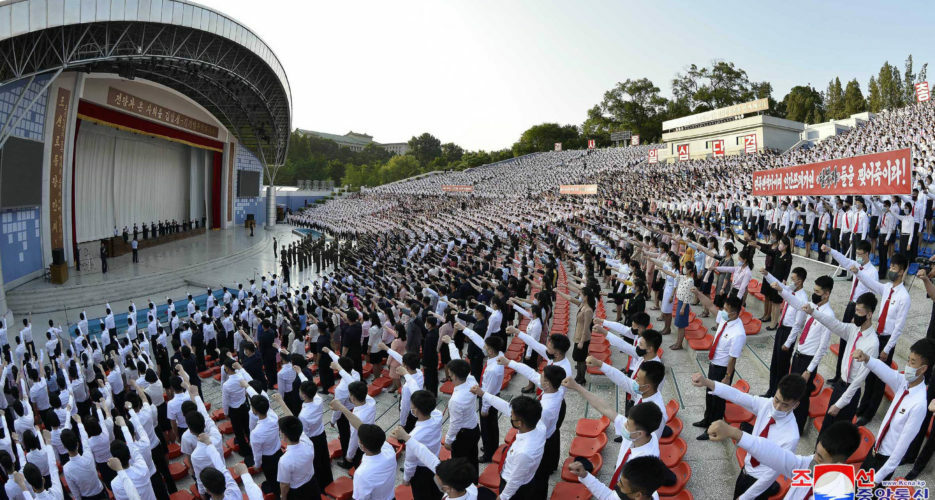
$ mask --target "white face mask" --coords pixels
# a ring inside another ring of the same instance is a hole
[[[779,420],[789,416],[792,412],[790,411],[781,411],[774,408],[773,407],[771,411],[771,414],[774,419]]]
[[[922,371],[917,368],[913,368],[907,365],[904,365],[902,373],[907,383],[911,383],[918,379],[922,375],[918,372]]]

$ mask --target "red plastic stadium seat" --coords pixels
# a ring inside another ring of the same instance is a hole
[[[479,485],[495,490],[499,489],[500,479],[499,468],[499,464],[495,463],[490,463],[483,471],[480,475],[478,481]]]
[[[791,485],[791,481],[783,475],[776,478],[776,480],[780,486],[780,491],[775,495],[770,497],[769,500],[782,500],[786,495]]]
[[[592,496],[587,487],[580,483],[574,483],[563,481],[557,482],[549,499],[551,500],[589,500]]]
[[[236,443],[234,438],[233,437],[226,440],[225,445],[229,448],[235,451],[239,451],[239,447]]]
[[[667,437],[662,437],[660,440],[660,445],[666,445],[671,444],[677,439],[681,432],[683,427],[682,421],[677,416],[669,421],[667,425],[672,430],[672,434]]]
[[[410,486],[404,485],[400,485],[395,488],[394,494],[396,500],[413,500],[413,495]]]
[[[672,420],[677,414],[680,408],[679,402],[673,399],[668,402],[666,406],[667,418],[667,422],[671,422]]]
[[[824,416],[829,405],[832,392],[832,388],[826,387],[816,396],[810,398],[809,418],[815,418]]]
[[[353,492],[353,480],[349,477],[343,476],[336,479],[325,488],[325,494],[337,500],[351,500]]]
[[[169,460],[177,458],[181,455],[180,445],[176,443],[168,443],[168,454],[167,456]]]
[[[341,457],[342,451],[341,445],[339,439],[334,439],[328,442],[328,447],[331,460],[335,460]]]
[[[217,421],[225,420],[226,416],[224,412],[223,409],[219,409],[212,412],[211,415],[212,420]]]
[[[810,395],[812,397],[817,396],[823,388],[825,380],[821,375],[816,373],[813,381],[814,385],[814,389]]]
[[[575,459],[575,457],[568,457],[561,467],[561,476],[562,480],[574,483],[580,482],[578,476],[571,472],[568,467]],[[590,460],[594,467],[592,474],[597,475],[601,468],[603,463],[603,458],[601,454],[597,454],[588,458]]]
[[[854,464],[858,465],[862,463],[873,446],[875,442],[875,435],[865,427],[861,426],[859,430],[861,437],[860,445],[856,451],[848,458],[847,463],[850,464]]]
[[[230,421],[223,421],[218,424],[218,430],[223,434],[231,434],[233,433],[233,429],[232,424]]]
[[[691,477],[691,468],[684,462],[680,462],[670,470],[676,475],[676,483],[671,486],[663,486],[656,492],[662,497],[668,497],[673,496],[683,490],[686,484]]]
[[[443,383],[440,388],[440,392],[450,395],[453,393],[453,386],[454,388],[453,382],[449,380]]]
[[[503,444],[497,448],[492,456],[492,462],[498,464],[502,463],[504,457],[504,453],[509,445]]]
[[[697,351],[709,351],[713,343],[713,336],[709,334],[705,334],[702,338],[698,339],[691,339],[686,337],[690,346],[692,350]]]
[[[673,496],[666,496],[660,497],[660,500],[694,500],[693,495],[687,490],[683,490]]]
[[[591,438],[595,438],[600,434],[604,433],[611,422],[605,415],[598,419],[581,419],[577,422],[575,431],[577,436]]]
[[[738,463],[738,467],[742,468],[747,454],[746,450],[738,446],[735,450],[735,456]]]
[[[203,379],[210,377],[214,374],[211,368],[197,373],[199,377]]]
[[[170,500],[194,500],[194,496],[187,490],[180,490],[170,495]]]
[[[569,456],[576,457],[590,457],[601,452],[607,444],[607,434],[601,434],[596,438],[575,437],[572,441],[569,450]]]
[[[681,461],[685,454],[687,449],[687,446],[684,440],[680,438],[677,438],[670,444],[660,446],[660,459],[664,462],[667,467],[672,468],[676,466]]]
[[[507,444],[511,444],[515,439],[517,434],[517,430],[516,429],[511,427],[508,431],[505,436],[504,441]]]
[[[181,462],[174,462],[169,464],[169,468],[170,474],[174,481],[178,481],[186,477],[188,473],[188,468],[185,463]]]
[[[725,408],[725,420],[729,423],[733,424],[736,423],[749,422],[755,420],[756,416],[754,414],[738,405],[727,401]]]

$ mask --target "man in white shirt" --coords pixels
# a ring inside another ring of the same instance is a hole
[[[854,260],[849,259],[848,257],[835,250],[828,248],[833,259],[844,269],[851,269],[856,265],[859,271],[866,269],[870,272],[877,272],[870,259],[870,253],[871,247],[869,242],[859,242],[854,244],[853,248],[855,256]],[[867,292],[870,289],[859,280],[855,272],[849,289],[848,302],[841,320],[845,323],[849,323],[853,318],[856,298]],[[840,380],[843,356],[838,356],[836,363],[835,377],[828,381],[830,384]],[[845,345],[845,339],[839,340],[839,352],[843,352]]]
[[[363,423],[351,412],[344,408],[342,412],[357,431],[359,438],[359,445],[363,456],[354,476],[352,499],[392,500],[395,496],[395,484],[397,465],[397,461],[394,448],[386,440],[386,436],[383,430],[377,425]]]
[[[107,494],[98,476],[94,459],[91,450],[86,431],[82,425],[78,425],[78,436],[74,429],[66,429],[62,431],[61,438],[69,456],[69,460],[63,465],[63,473],[72,495],[77,498],[85,499],[106,500]],[[80,424],[80,416],[76,415],[72,417]],[[79,434],[82,453],[78,453],[79,444]]]
[[[283,500],[291,499],[296,500],[320,498],[320,491],[318,482],[315,477],[316,471],[313,465],[315,452],[312,443],[304,433],[302,423],[295,417],[290,415],[279,419],[279,427],[287,446],[286,451],[280,459],[278,467],[277,478],[280,484],[280,495]]]
[[[376,402],[368,393],[368,387],[366,383],[361,381],[355,381],[350,384],[348,388],[350,402],[353,406],[353,410],[347,409],[338,398],[331,401],[331,409],[346,415],[344,410],[349,411],[365,424],[374,424],[376,416]],[[358,466],[363,455],[363,451],[359,447],[359,442],[356,428],[352,425],[346,453],[342,461],[337,462],[339,466],[347,469]]]
[[[833,385],[830,403],[823,421],[822,429],[825,429],[837,420],[850,421],[857,411],[857,404],[860,397],[861,387],[870,371],[865,364],[856,360],[850,355],[858,349],[875,357],[879,348],[879,341],[872,327],[872,318],[877,302],[873,294],[868,292],[858,297],[854,320],[849,325],[838,321],[831,312],[813,308],[809,303],[802,308],[814,320],[836,335],[847,340],[845,351],[840,352],[848,361],[842,364],[842,379]]]
[[[737,442],[737,446],[746,450],[749,455],[771,469],[789,478],[794,477],[793,470],[812,470],[814,465],[825,464],[846,464],[848,458],[860,447],[861,435],[857,427],[849,422],[839,421],[828,427],[826,432],[820,435],[814,455],[803,456],[787,450],[767,438],[751,435],[720,420],[711,425],[708,431],[711,440],[716,442],[731,439]],[[783,500],[814,500],[812,486],[792,486],[788,491]]]
[[[665,423],[668,419],[665,403],[659,390],[660,385],[665,375],[665,366],[659,361],[648,361],[641,363],[635,377],[628,377],[608,363],[604,363],[600,360],[589,355],[586,361],[589,367],[597,368],[620,388],[627,392],[635,403],[650,402],[656,405],[662,414],[662,419],[658,427],[651,429],[657,439],[661,439],[665,429]]]
[[[723,308],[727,318],[718,317],[717,330],[711,347],[708,352],[709,366],[707,378],[730,385],[734,374],[736,361],[740,356],[746,341],[746,333],[742,322],[739,317],[742,306],[741,300],[734,296],[726,298]],[[696,427],[706,428],[713,422],[723,418],[726,404],[724,400],[711,394],[707,394],[704,418],[692,425]],[[696,290],[695,294],[699,299],[702,305],[714,315],[718,316],[719,310],[712,302],[710,298]],[[702,433],[696,439],[707,440],[707,433]]]
[[[437,400],[433,394],[426,390],[419,390],[412,394],[412,411],[418,420],[410,433],[406,433],[408,442],[413,443],[417,442],[437,456],[440,451],[441,445],[442,426],[444,419],[442,412],[436,409]],[[441,500],[442,494],[435,483],[433,470],[421,464],[415,453],[407,445],[403,471],[403,484],[410,484],[415,500]]]
[[[515,397],[508,403],[499,397],[485,393],[479,386],[474,386],[470,391],[496,408],[502,413],[510,415],[511,426],[518,430],[514,440],[506,449],[500,471],[500,479],[499,498],[503,500],[516,499],[533,499],[544,498],[548,485],[548,478],[536,475],[543,453],[546,436],[546,423],[541,420],[542,407],[539,401],[533,398],[521,395]]]
[[[798,427],[792,410],[798,405],[806,388],[806,381],[798,374],[788,374],[780,380],[775,395],[768,398],[749,395],[729,386],[710,380],[699,373],[692,375],[692,383],[697,387],[704,387],[719,397],[738,405],[757,416],[751,433],[755,436],[765,437],[780,445],[784,449],[794,452],[799,441]],[[781,474],[748,456],[735,483],[733,497],[742,500],[767,499],[779,492],[780,486],[775,479]]]
[[[254,463],[259,465],[264,474],[265,479],[261,486],[264,493],[272,493],[278,497],[280,490],[280,486],[276,479],[278,464],[282,454],[278,425],[278,418],[275,411],[270,411],[270,400],[262,394],[251,395],[250,404],[253,412],[257,418],[257,422],[250,433],[250,442],[253,453]]]
[[[230,358],[224,360],[224,369],[226,378],[222,384],[222,408],[225,414],[230,418],[234,435],[234,440],[238,447],[238,451],[244,458],[245,463],[249,466],[253,466],[253,456],[248,442],[249,430],[249,408],[246,389],[241,385],[241,381],[245,381],[250,378],[240,365]]]
[[[478,442],[480,438],[479,423],[476,398],[469,390],[478,383],[471,373],[471,367],[468,362],[458,358],[457,349],[453,343],[447,343],[452,359],[446,366],[446,371],[453,384],[453,391],[447,409],[450,417],[448,429],[445,436],[444,445],[450,451],[453,458],[460,457],[467,459],[475,469],[478,469]]]
[[[243,500],[245,494],[247,500],[263,500],[263,492],[256,484],[250,474],[246,465],[239,462],[229,469],[223,466],[219,468],[209,467],[202,471],[200,478],[212,500]],[[237,474],[243,483],[244,491],[242,492],[230,471]]]
[[[812,318],[807,318],[800,330],[797,326],[789,335],[784,346],[794,351],[791,363],[790,373],[800,373],[807,382],[807,389],[799,405],[794,411],[800,434],[804,431],[804,426],[807,420],[810,403],[810,395],[814,388],[814,379],[818,365],[828,350],[831,332],[822,324]],[[796,296],[790,293],[777,284],[772,285],[781,295],[791,308],[802,310],[806,304],[814,304],[816,310],[829,314],[832,318],[834,314],[829,303],[829,299],[834,285],[834,280],[828,275],[817,277],[809,303],[803,302]]]
[[[769,387],[764,397],[772,397],[775,393],[780,379],[789,372],[791,362],[792,352],[785,344],[793,330],[801,331],[807,316],[799,309],[792,308],[788,301],[784,301],[778,325],[774,339],[770,368]],[[807,302],[807,296],[803,286],[807,275],[806,269],[797,267],[792,270],[789,277],[790,287],[780,283],[781,289],[795,296],[803,303]],[[777,279],[766,271],[765,276],[766,282],[770,284],[779,283]]]
[[[881,298],[876,331],[879,338],[879,359],[885,363],[889,363],[893,351],[899,338],[903,333],[911,304],[910,295],[904,284],[907,276],[909,262],[904,254],[893,255],[888,272],[890,283],[884,284],[878,281],[876,272],[869,272],[865,269],[856,274],[858,279]],[[885,390],[883,382],[874,374],[870,374],[867,379],[863,397],[857,409],[858,425],[863,425],[873,419],[882,400]]]
[[[414,353],[408,353],[401,355],[384,344],[380,341],[379,348],[387,352],[389,356],[402,366],[396,367],[397,374],[405,380],[402,389],[399,406],[399,417],[400,423],[407,432],[411,432],[417,418],[411,413],[410,403],[412,394],[417,391],[423,389],[424,385],[424,378],[423,374],[419,369],[420,359],[418,354]]]
[[[424,467],[433,473],[433,483],[440,491],[444,500],[476,500],[478,492],[475,483],[477,479],[477,471],[465,458],[453,458],[442,462],[437,455],[419,441],[410,439],[410,435],[400,427],[396,427],[390,434],[400,442],[406,444],[407,459],[411,454],[418,463],[418,467]],[[412,493],[416,495],[416,486],[412,485]]]
[[[877,434],[874,447],[868,454],[860,468],[864,470],[875,470],[875,481],[879,483],[890,479],[894,471],[900,464],[909,446],[925,422],[927,407],[927,389],[924,378],[935,361],[935,342],[924,338],[915,342],[911,348],[908,361],[901,372],[894,370],[885,363],[859,350],[855,351],[853,355],[855,360],[866,363],[870,371],[876,375],[894,391],[894,400],[888,409]]]
[[[584,467],[583,460],[575,460],[569,464],[569,470],[579,478],[580,482],[586,486],[593,497],[599,500],[619,500],[623,498],[635,500],[659,499],[658,489],[667,484],[666,480],[668,468],[658,457],[648,456],[641,456],[628,461],[622,468],[617,481],[612,489],[603,484]]]
[[[465,335],[477,348],[482,350],[486,356],[481,376],[480,384],[485,392],[495,395],[499,394],[502,384],[504,373],[503,366],[497,363],[497,358],[502,354],[503,342],[499,335],[489,335],[483,339],[473,330],[459,323],[455,323],[455,329],[463,331]],[[487,404],[482,403],[480,413],[480,426],[482,445],[482,454],[478,461],[484,463],[491,461],[492,457],[498,446],[499,440],[499,428],[498,424],[499,414],[496,409]]]
[[[112,456],[107,462],[109,467],[117,473],[117,477],[111,481],[111,489],[116,500],[129,500],[133,498],[131,491],[134,487],[141,500],[157,500],[150,479],[150,470],[142,455],[137,453],[131,454],[128,444],[120,440],[116,440],[111,443],[110,448]],[[116,425],[125,428],[125,423],[122,417],[116,417]]]
[[[648,402],[635,404],[626,416],[617,413],[604,398],[588,391],[575,381],[572,376],[563,380],[563,386],[575,391],[584,397],[592,407],[602,415],[612,421],[616,432],[622,437],[621,445],[618,451],[614,465],[610,486],[615,487],[622,470],[628,461],[638,457],[647,456],[659,457],[659,441],[653,431],[665,423],[664,415],[655,404]]]

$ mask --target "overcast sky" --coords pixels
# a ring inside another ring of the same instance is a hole
[[[379,142],[398,142],[427,131],[445,142],[454,142],[468,149],[497,149],[509,147],[528,126],[544,122],[581,124],[589,107],[600,101],[604,92],[627,78],[649,77],[668,97],[672,76],[692,63],[705,66],[715,59],[731,60],[747,71],[751,80],[773,82],[775,97],[780,100],[793,85],[810,83],[823,91],[834,75],[848,80],[857,77],[865,94],[867,82],[885,60],[901,65],[911,52],[917,65],[934,61],[931,28],[935,2],[804,1],[740,2],[573,0],[199,0],[245,23],[270,45],[284,65],[293,91],[293,127],[343,134],[350,130],[369,133]]]

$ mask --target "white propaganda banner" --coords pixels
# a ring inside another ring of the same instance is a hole
[[[589,139],[587,145],[588,143],[588,149],[595,149],[596,141],[593,139]]]
[[[630,141],[630,142],[632,146],[636,146],[640,144],[640,136],[638,135],[632,135]]]
[[[560,194],[581,195],[596,195],[598,191],[598,184],[588,184],[586,185],[560,185]]]
[[[690,157],[689,152],[689,144],[682,144],[677,146],[678,159],[680,162],[684,161],[688,161]]]
[[[927,81],[915,84],[915,90],[918,103],[919,102],[924,102],[930,99],[930,94],[929,85]]]
[[[554,145],[554,150],[557,151],[562,151],[562,143],[560,142],[556,142]]]
[[[750,154],[757,152],[757,138],[756,134],[751,134],[743,137],[744,141],[744,149],[745,153]]]
[[[713,156],[716,157],[724,156],[725,152],[724,144],[724,140],[713,140],[712,143],[712,148]]]
[[[648,163],[650,164],[654,164],[658,162],[658,153],[656,149],[652,149],[648,151]]]

